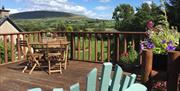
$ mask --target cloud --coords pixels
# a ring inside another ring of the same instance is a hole
[[[58,11],[68,12],[78,14],[87,16],[92,18],[96,16],[96,13],[94,11],[90,10],[89,10],[85,7],[78,5],[68,1],[69,0],[29,0],[30,2],[28,7],[21,10],[22,11],[28,11],[43,10]]]
[[[83,6],[79,5],[76,4],[67,0],[28,0],[28,5],[24,8],[12,9],[8,9],[11,10],[10,14],[15,13],[27,11],[45,10],[54,11],[59,11],[72,13],[82,15],[84,15],[91,18],[104,19],[108,19],[109,15],[111,18],[111,15],[99,14],[98,14],[94,11],[99,10],[105,10],[110,9],[110,7],[102,6],[98,6],[96,7],[92,10],[90,10]],[[27,0],[17,0],[15,1],[22,2]],[[109,0],[100,0],[103,1],[111,1]],[[89,1],[91,0],[87,0]]]
[[[20,11],[17,9],[6,8],[8,9],[6,10],[10,10],[10,14],[17,13]]]
[[[110,20],[112,16],[111,14],[99,14],[94,18],[101,19],[106,19]]]
[[[145,0],[144,3],[148,3],[146,4],[151,5],[153,3],[152,0]]]
[[[94,8],[97,10],[106,10],[110,8],[111,7],[103,6],[98,6]]]
[[[99,2],[101,2],[106,3],[112,1],[110,0],[99,0]]]

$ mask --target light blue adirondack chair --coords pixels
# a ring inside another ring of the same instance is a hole
[[[120,66],[116,65],[114,73],[112,78],[111,79],[112,64],[109,62],[105,63],[103,65],[101,77],[99,91],[147,91],[147,88],[143,85],[138,83],[134,83],[136,78],[136,75],[134,74],[128,75],[124,75],[122,74],[123,72]],[[96,91],[96,87],[97,73],[97,69],[95,68],[92,70],[91,71],[87,76],[86,83],[86,91]],[[75,84],[70,87],[70,91],[80,91],[80,87],[79,83],[77,83]],[[41,91],[41,88],[36,88],[28,90],[29,91]],[[54,88],[53,91],[63,91],[63,89],[61,88]]]

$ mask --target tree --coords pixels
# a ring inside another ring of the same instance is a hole
[[[131,5],[127,4],[120,4],[120,5],[116,7],[113,13],[113,17],[112,18],[116,21],[115,24],[115,29],[119,30],[120,31],[130,31],[131,29],[130,28],[132,27],[128,27],[132,25],[132,21],[134,13],[133,7]]]
[[[58,31],[65,31],[66,27],[64,23],[65,22],[59,21],[57,21],[57,26],[56,24],[57,30]]]
[[[178,31],[180,31],[180,0],[169,0],[170,3],[166,3],[167,14],[168,16],[168,20],[170,24],[170,25],[177,26],[178,27]]]
[[[67,33],[68,32],[72,32],[73,31],[73,27],[71,25],[67,25],[66,28]]]
[[[136,29],[136,31],[146,31],[146,23],[150,20],[154,22],[156,24],[157,24],[160,18],[160,16],[162,13],[160,7],[159,7],[154,3],[153,3],[150,5],[146,3],[143,3],[140,8],[137,8],[137,13],[135,14],[133,22],[135,23],[133,23],[134,25],[134,29]]]

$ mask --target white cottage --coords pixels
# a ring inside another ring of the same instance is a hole
[[[1,16],[0,21],[0,34],[14,33],[24,32],[22,30],[22,29],[19,28],[9,17],[9,13],[10,11],[9,10],[5,10],[4,7],[1,9],[0,10],[0,18]],[[16,40],[17,36],[14,36],[14,41],[13,39],[14,43],[15,44],[16,44]],[[1,35],[0,35],[0,39],[3,40],[3,36]],[[10,40],[10,36],[6,36],[8,37],[8,42]],[[22,35],[19,36],[22,37]]]
[[[10,19],[10,18],[6,16],[6,17],[1,18],[0,21],[0,34],[14,33],[18,33],[23,31]]]

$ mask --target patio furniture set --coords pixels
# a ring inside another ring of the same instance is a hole
[[[41,62],[47,62],[48,64],[48,73],[50,74],[54,72],[60,72],[58,73],[62,74],[62,66],[65,70],[67,65],[68,59],[67,61],[68,53],[68,47],[69,43],[65,37],[58,37],[60,38],[52,39],[45,39],[41,42],[29,42],[25,40],[19,40],[19,45],[20,43],[22,53],[24,58],[29,61],[28,62],[26,66],[25,66],[22,72],[24,73],[28,69],[30,69],[29,74],[31,74],[35,68],[40,68],[41,70]]]

